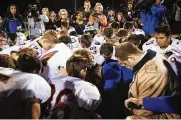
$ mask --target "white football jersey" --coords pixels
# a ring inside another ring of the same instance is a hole
[[[74,27],[70,26],[68,30],[68,36],[72,31],[76,31]],[[60,32],[63,30],[60,28],[55,29]]]
[[[22,95],[24,96],[21,96],[25,99],[31,98],[35,98],[34,97],[40,100],[42,104],[43,103],[46,102],[51,95],[51,89],[48,83],[43,78],[38,75],[34,74],[20,72],[13,69],[0,67],[0,92],[5,94],[0,94],[0,99],[10,96],[15,90],[19,90],[24,91]]]
[[[106,43],[106,41],[102,35],[95,35],[92,42],[92,45],[103,45],[101,44]]]
[[[16,45],[20,45],[18,46],[24,45],[26,40],[27,40],[25,35],[24,34],[24,33],[19,32],[15,33],[17,34],[16,43]]]
[[[11,47],[9,47],[7,48],[2,50],[1,52],[0,50],[0,54],[4,54],[11,55],[11,54],[13,51],[18,52],[21,48],[21,46],[15,45]]]
[[[24,44],[19,45],[15,45],[11,47],[5,49],[0,52],[0,54],[8,54],[9,55],[14,51],[18,52],[20,50],[24,48],[34,48],[37,52],[39,57],[42,56],[43,53],[44,55],[45,51],[38,42],[39,39],[40,41],[40,37],[34,40],[32,40],[24,41]]]
[[[113,54],[111,59],[116,60],[118,59],[115,57],[115,51],[116,53],[115,49],[116,49],[114,45],[113,47]]]
[[[12,53],[10,52],[16,51],[16,52],[20,50],[21,49],[24,44],[25,46],[26,37],[23,33],[19,32],[15,33],[17,34],[16,43],[15,45],[10,47],[8,44],[4,44],[6,45],[4,46],[2,52],[1,50],[0,54],[6,54],[10,55]]]
[[[0,112],[0,118],[17,119],[23,119],[25,116],[26,100],[29,99],[34,98],[39,99],[41,103],[43,103],[47,101],[50,98],[51,94],[51,88],[47,82],[41,77],[35,74],[25,73],[8,68],[4,68],[0,67]]]
[[[141,29],[136,29],[131,33],[133,34],[140,35],[141,34],[145,36],[145,32]]]
[[[105,59],[100,53],[100,51],[101,45],[93,45],[87,49],[93,54],[94,60],[94,65],[99,64],[97,65],[102,65],[105,60]],[[116,56],[115,58],[115,46],[113,46],[113,51],[112,58],[110,59],[117,60]]]
[[[71,50],[78,49],[82,48],[80,43],[78,39],[78,37],[74,36],[70,36],[71,40],[72,43],[68,44],[68,46],[70,49]]]
[[[96,86],[90,83],[85,81],[78,78],[71,77],[67,76],[63,76],[59,75],[61,76],[56,76],[55,78],[51,80],[52,84],[55,85],[56,92],[55,93],[51,102],[52,108],[55,106],[55,103],[58,96],[61,91],[67,88],[73,91],[74,94],[76,98],[77,103],[80,108],[83,108],[90,111],[94,110],[98,107],[102,100],[101,101],[101,96],[99,92],[99,91]],[[61,100],[61,101],[66,103],[67,102],[65,98],[64,100]]]
[[[54,78],[56,75],[60,74],[60,72],[59,67],[63,67],[66,68],[66,63],[68,59],[69,59],[72,54],[71,50],[63,43],[59,43],[52,47],[52,49],[48,50],[45,54],[40,57],[40,59],[45,60],[46,58],[47,64],[44,68],[42,74],[41,72],[41,76],[45,78],[46,80],[50,80]]]
[[[181,56],[181,42],[179,40],[172,38],[171,39],[172,42],[171,43],[168,47],[164,50],[160,48],[156,41],[156,38],[152,38],[149,40],[145,43],[144,43],[142,47],[143,51],[145,51],[149,49],[150,49],[157,52],[157,53],[164,54],[168,52],[173,52],[175,55],[180,56]]]
[[[24,44],[23,48],[27,48],[28,47],[33,48],[37,50],[38,54],[39,57],[43,55],[45,52],[44,48],[42,48],[42,46],[37,42],[42,38],[40,37],[34,40],[27,41],[25,45]]]
[[[181,56],[176,56],[175,54],[171,54],[173,55],[170,55],[167,59],[172,67],[175,73],[178,75],[179,73],[180,72],[178,67],[180,66],[177,66],[175,62],[177,61],[178,62],[181,64]]]
[[[172,67],[175,73],[178,75],[178,69],[174,61],[174,59],[181,63],[181,44],[179,40],[172,38],[171,39],[172,41],[170,45],[164,50],[162,50],[156,42],[156,39],[154,38],[152,38],[146,42],[142,47],[143,47],[143,51],[145,51],[149,49],[150,49],[157,52],[158,53],[162,54],[163,56],[167,58],[168,61]]]
[[[94,65],[99,64],[97,65],[102,65],[102,63],[103,63],[105,59],[104,58],[100,53],[100,49],[101,45],[93,45],[89,47],[88,50],[93,54],[94,60]]]

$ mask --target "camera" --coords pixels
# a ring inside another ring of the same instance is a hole
[[[152,6],[155,2],[155,0],[136,0],[138,1],[134,4],[136,4],[134,8],[136,12],[137,11],[149,11],[149,8],[150,10]]]
[[[31,10],[37,11],[38,9],[37,5],[35,4],[29,4],[28,7],[29,11],[33,11]]]
[[[97,18],[98,18],[98,16],[102,15],[99,13],[94,13],[93,16]]]

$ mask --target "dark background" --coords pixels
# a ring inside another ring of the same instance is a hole
[[[39,0],[40,2],[41,8],[43,7],[47,7],[51,10],[55,10],[57,12],[62,8],[68,9],[70,11],[75,11],[75,3],[74,1],[76,0]],[[6,12],[9,5],[10,4],[16,4],[18,8],[18,9],[23,16],[27,11],[28,9],[28,4],[36,4],[37,2],[37,0],[3,0],[3,4],[1,0],[0,11],[0,15],[4,15]],[[92,9],[93,8],[96,2],[101,2],[103,5],[105,10],[105,8],[113,8],[118,10],[123,8],[120,7],[120,4],[125,4],[125,1],[127,0],[90,0],[92,5]],[[81,9],[83,6],[83,4],[85,0],[77,0],[77,10]]]

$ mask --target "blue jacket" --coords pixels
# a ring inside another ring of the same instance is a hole
[[[25,32],[25,27],[23,21],[18,19],[14,19],[7,17],[6,16],[4,23],[4,28],[7,34],[8,33],[12,33],[21,32]]]
[[[166,8],[164,6],[160,5],[153,5],[151,8],[151,14],[147,12],[143,11],[145,12],[140,12],[141,22],[143,23],[143,27],[142,29],[144,30],[145,34],[154,34],[155,32],[155,28],[157,28],[159,24],[161,21],[160,21],[165,14],[166,10]]]
[[[125,67],[120,65],[118,62],[118,61],[110,59],[106,59],[104,63],[102,69],[102,75],[104,82],[104,91],[107,91],[108,90],[117,88],[121,81],[128,85],[130,84],[133,78],[133,74],[132,70],[129,69]]]
[[[143,105],[145,110],[154,111],[152,112],[168,113],[181,114],[181,96],[161,96],[163,97],[153,98],[144,98],[143,101]]]
[[[101,92],[102,98],[102,102],[99,109],[100,109],[100,112],[103,118],[107,119],[108,118],[113,119],[122,118],[126,118],[127,115],[124,108],[124,102],[128,97],[129,83],[132,81],[133,76],[133,72],[129,69],[120,65],[118,62],[118,61],[110,59],[106,59],[104,63],[103,62],[102,71],[103,85]],[[128,84],[126,84],[127,82]]]

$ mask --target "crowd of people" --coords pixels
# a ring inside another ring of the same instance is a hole
[[[17,6],[13,4],[9,5],[7,12],[4,17],[0,17],[0,118],[3,119],[98,119],[181,119],[181,107],[180,103],[181,97],[181,43],[180,39],[181,3],[179,0],[175,3],[176,7],[174,22],[170,23],[169,19],[167,19],[167,10],[166,6],[162,5],[163,0],[152,0],[150,8],[144,8],[140,1],[135,11],[133,1],[128,0],[128,7],[127,11],[118,11],[110,10],[105,14],[102,3],[96,3],[92,10],[90,0],[84,0],[84,11],[77,11],[71,16],[66,9],[62,9],[57,13],[46,8],[42,8],[41,12],[37,10],[37,6],[32,6],[28,12],[27,21],[24,21],[18,10]],[[28,31],[28,35],[24,33]]]

